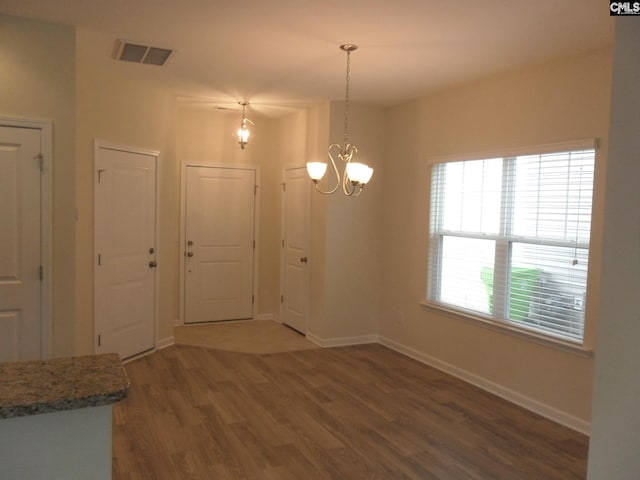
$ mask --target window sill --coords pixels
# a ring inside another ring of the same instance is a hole
[[[593,349],[580,344],[544,335],[508,324],[468,313],[454,310],[443,305],[428,302],[427,300],[423,300],[418,303],[424,308],[440,312],[450,317],[466,321],[503,334],[518,338],[534,343],[566,352],[586,357],[593,357],[594,353]]]

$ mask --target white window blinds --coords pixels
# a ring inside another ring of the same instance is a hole
[[[592,147],[579,150],[443,163],[433,165],[432,176],[429,263],[427,299],[431,302],[555,337],[582,342],[584,327],[584,315],[591,217],[595,152]]]

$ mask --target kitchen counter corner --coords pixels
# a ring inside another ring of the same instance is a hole
[[[124,399],[128,394],[130,383],[119,356],[115,353],[18,362],[0,363],[0,419],[34,415],[88,407],[108,405]]]

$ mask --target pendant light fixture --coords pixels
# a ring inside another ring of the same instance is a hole
[[[243,150],[247,144],[251,135],[251,131],[249,125],[254,126],[255,124],[250,120],[246,116],[246,107],[250,104],[246,101],[238,102],[242,107],[242,115],[240,127],[238,128],[237,135],[238,142]]]
[[[326,191],[320,190],[319,183],[326,172],[328,164],[324,162],[307,162],[307,171],[312,180],[317,191],[323,194],[333,194],[342,183],[343,193],[348,196],[356,196],[360,195],[364,186],[370,180],[373,173],[373,169],[362,163],[352,161],[357,152],[357,147],[349,142],[348,127],[348,118],[350,102],[350,53],[357,49],[357,45],[351,44],[344,44],[339,47],[347,54],[345,100],[344,123],[344,135],[342,144],[335,143],[330,145],[328,149],[328,156],[336,176],[336,183],[334,187]],[[344,169],[341,176],[334,155],[338,157],[344,164]]]

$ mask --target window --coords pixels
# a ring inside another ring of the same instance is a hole
[[[568,151],[451,162],[434,164],[432,171],[429,262],[427,300],[431,303],[497,323],[565,340],[581,343],[583,339],[595,155],[591,144],[588,148],[572,149]]]

